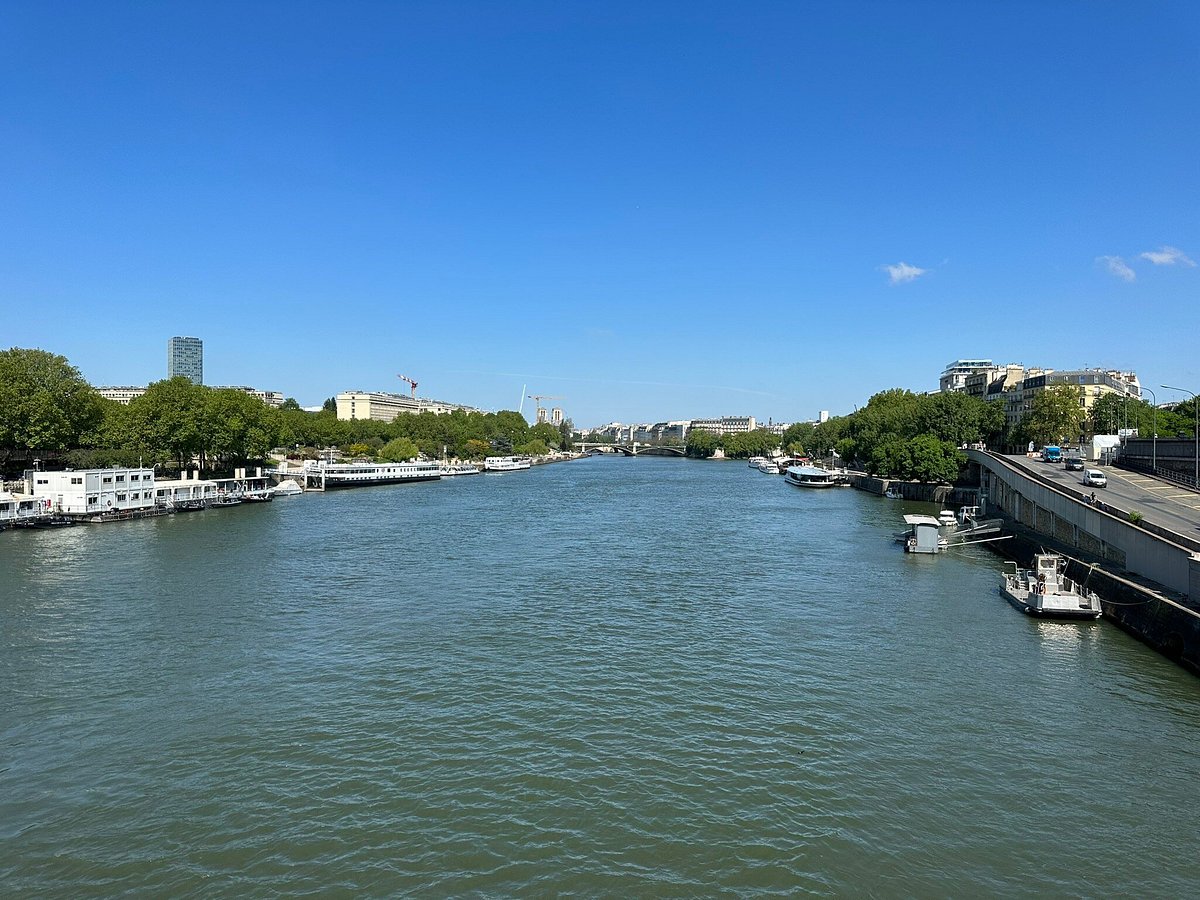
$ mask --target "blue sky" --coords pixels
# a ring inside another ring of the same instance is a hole
[[[406,390],[396,373],[417,378],[421,394],[491,409],[515,408],[523,392],[556,395],[577,425],[743,414],[786,421],[848,411],[882,388],[932,389],[945,362],[965,356],[1063,368],[1099,366],[1138,370],[1144,384],[1175,383],[1200,391],[1200,169],[1200,7],[1198,3],[1071,3],[115,3],[10,3],[0,25],[0,346],[41,347],[67,356],[95,384],[141,384],[164,377],[167,337],[192,334],[205,340],[205,382],[276,389],[311,405],[344,389]]]

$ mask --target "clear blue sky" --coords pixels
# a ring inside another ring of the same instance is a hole
[[[885,387],[934,388],[942,365],[958,356],[1066,368],[1092,365],[1136,369],[1144,382],[1200,388],[1200,244],[1200,3],[941,3],[555,3],[6,3],[0,23],[0,346],[41,347],[67,356],[95,384],[142,384],[165,376],[166,340],[177,333],[204,339],[206,382],[278,389],[309,406],[343,389],[405,390],[396,373],[417,378],[420,394],[494,409],[515,408],[522,392],[557,395],[577,426],[742,413],[785,421],[847,411]]]

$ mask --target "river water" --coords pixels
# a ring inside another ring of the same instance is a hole
[[[314,495],[131,523],[0,535],[0,887],[7,896],[109,894],[276,896],[281,893],[665,895],[795,893],[874,896],[999,894],[1199,896],[1200,682],[1105,622],[1054,624],[1024,618],[998,595],[1001,560],[978,546],[934,557],[905,556],[893,541],[902,505],[850,490],[802,491],[736,463],[598,458],[497,475]]]

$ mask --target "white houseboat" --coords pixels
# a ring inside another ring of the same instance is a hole
[[[493,472],[513,471],[531,468],[531,458],[523,456],[498,456],[496,457],[487,457],[484,464],[486,471]]]
[[[26,478],[30,493],[50,498],[54,513],[79,518],[86,521],[107,521],[115,519],[135,518],[156,513],[155,478],[153,468],[111,468],[105,469],[27,472]]]
[[[199,479],[199,471],[184,475],[188,477],[177,480],[164,480],[155,482],[155,497],[157,505],[177,511],[205,509],[217,498],[217,484],[212,481]]]
[[[0,492],[0,530],[10,527],[26,527],[46,522],[53,517],[52,501],[47,497],[39,497],[23,495],[16,495],[6,492]]]
[[[330,489],[359,486],[380,485],[436,480],[442,476],[438,463],[422,462],[382,463],[363,462],[343,463],[310,462],[305,467],[305,486],[321,489]]]

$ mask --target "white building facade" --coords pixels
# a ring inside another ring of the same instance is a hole
[[[113,468],[90,470],[73,470],[49,472],[37,471],[25,473],[29,493],[50,499],[55,512],[68,515],[95,515],[124,511],[150,509],[155,506],[155,481],[153,468]]]
[[[391,423],[398,415],[428,412],[440,415],[459,410],[474,412],[479,411],[468,406],[389,393],[379,392],[347,391],[336,395],[337,416],[339,420],[366,419]]]

